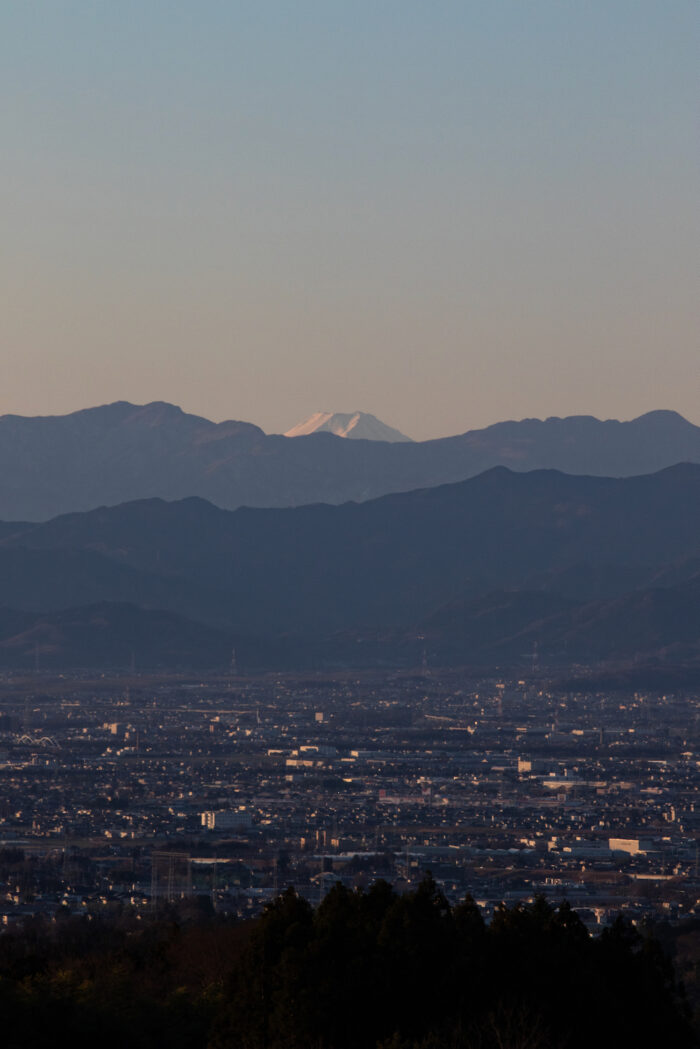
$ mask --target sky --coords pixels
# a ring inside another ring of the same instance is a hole
[[[347,0],[118,0],[12,0],[0,6],[0,413],[57,414],[116,400],[167,400],[212,419],[239,418],[280,433],[316,410],[368,411],[416,439],[439,437],[509,418],[580,414],[627,419],[656,408],[674,409],[700,424],[697,77],[700,20],[694,0]]]

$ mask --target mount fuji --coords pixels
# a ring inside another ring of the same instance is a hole
[[[297,437],[322,432],[329,432],[344,438],[391,442],[411,442],[412,439],[382,422],[372,414],[360,412],[348,413],[316,412],[284,434],[287,437]]]

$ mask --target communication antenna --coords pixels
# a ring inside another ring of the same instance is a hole
[[[167,851],[157,851],[152,853],[151,860],[152,867],[151,882],[151,902],[155,909],[162,900],[171,903],[192,894],[192,881],[190,859],[190,855],[186,853]]]

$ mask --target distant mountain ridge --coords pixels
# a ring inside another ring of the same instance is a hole
[[[202,627],[211,630],[219,660],[224,637],[247,639],[258,659],[304,665],[411,662],[425,644],[434,660],[521,664],[536,649],[541,660],[562,664],[618,659],[700,659],[700,465],[683,464],[649,475],[622,479],[572,476],[549,470],[521,473],[498,467],[460,483],[387,496],[366,503],[225,511],[197,497],[173,503],[152,499],[61,516],[44,524],[6,523],[0,529],[0,591],[2,604],[18,612],[60,616],[67,610],[101,604],[130,604],[150,613],[161,611],[198,624],[184,650],[195,651]],[[10,653],[29,649],[14,643],[10,619],[3,643]],[[17,634],[27,637],[23,619]]]
[[[700,429],[673,412],[654,411],[629,422],[602,421],[586,416],[505,422],[457,436],[422,442],[347,440],[322,431],[299,439],[267,434],[251,423],[232,421],[215,423],[159,401],[142,406],[119,402],[62,416],[29,418],[10,414],[0,418],[0,519],[46,520],[59,514],[154,497],[175,500],[197,495],[227,510],[241,506],[278,507],[370,500],[386,494],[459,482],[500,464],[519,471],[546,469],[602,476],[631,476],[654,472],[679,462],[700,462]]]
[[[286,432],[285,437],[307,436],[313,433],[328,432],[344,438],[394,442],[411,442],[410,438],[379,420],[373,414],[360,412],[348,413],[316,412]]]

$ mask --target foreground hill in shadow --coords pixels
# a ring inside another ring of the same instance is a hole
[[[77,1049],[168,1046],[177,1049],[486,1049],[588,1049],[595,1045],[692,1047],[698,1045],[683,992],[659,943],[620,920],[595,940],[566,902],[555,909],[540,898],[528,906],[501,907],[488,928],[471,898],[452,908],[429,876],[412,892],[400,897],[383,881],[364,893],[335,886],[316,910],[290,889],[268,906],[259,922],[238,925],[212,919],[179,923],[174,912],[161,921],[65,919],[50,930],[38,924],[0,938],[0,986],[5,1044],[20,1049],[54,1044],[56,1033]]]

